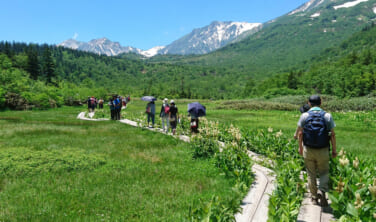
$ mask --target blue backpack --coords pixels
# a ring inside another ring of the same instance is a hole
[[[325,117],[324,119],[325,113],[324,111],[317,112],[309,111],[308,113],[309,115],[305,121],[305,124],[303,130],[303,141],[304,145],[313,148],[322,148],[329,147],[329,143],[330,139],[329,135],[329,131],[327,128]]]

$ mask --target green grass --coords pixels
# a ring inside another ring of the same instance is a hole
[[[376,140],[374,139],[376,135],[376,111],[371,112],[358,112],[340,113],[332,112],[333,118],[336,124],[335,133],[336,131],[337,145],[338,152],[341,148],[358,156],[363,158],[374,157],[376,156],[376,150],[373,148],[376,147]],[[243,129],[266,129],[270,127],[275,131],[281,130],[285,134],[291,135],[292,139],[295,131],[300,114],[298,111],[266,111],[260,110],[256,111],[248,110],[250,111],[220,110],[213,110],[208,116],[209,119],[216,120],[227,123],[231,123]]]
[[[193,160],[191,151],[188,145],[171,137],[112,121],[96,122],[76,120],[78,113],[86,109],[84,107],[74,108],[64,108],[46,111],[0,112],[0,220],[9,221],[162,221],[183,221],[192,203],[200,199],[207,203],[214,194],[226,198],[232,197],[231,184],[209,160]],[[262,129],[273,128],[275,132],[281,130],[284,134],[293,136],[300,113],[296,111],[241,110],[217,109],[221,101],[201,101],[207,108],[207,118],[226,124],[231,124],[244,129]],[[374,157],[376,153],[374,136],[376,135],[376,112],[331,112],[337,125],[336,129],[338,149],[342,148],[362,158]],[[124,117],[144,112],[146,101],[132,100],[127,109],[123,111]],[[187,115],[186,108],[190,100],[175,100],[181,115]],[[156,108],[158,117],[161,101],[156,101]],[[156,116],[156,122],[161,120]]]
[[[49,111],[0,112],[0,175],[1,179],[0,190],[0,220],[5,221],[169,221],[183,221],[191,204],[199,199],[209,201],[214,194],[227,198],[232,196],[231,182],[222,175],[212,162],[205,160],[193,160],[191,151],[188,145],[172,137],[132,127],[116,122],[95,122],[76,120],[77,115],[84,108],[63,108]]]
[[[231,110],[228,106],[223,110],[223,101],[215,101],[205,100],[200,102],[206,106],[207,110],[207,119],[214,120],[227,124],[233,124],[238,127],[245,129],[266,129],[270,127],[277,131],[281,130],[285,134],[291,135],[292,139],[296,128],[298,120],[301,114],[298,110],[294,111],[264,110]],[[338,151],[342,148],[347,151],[364,158],[372,157],[376,156],[376,141],[374,138],[376,135],[376,109],[375,111],[359,112],[330,112],[333,116],[336,126],[337,147]],[[131,103],[126,112],[130,113],[143,112],[146,102],[136,100]],[[186,100],[175,100],[181,115],[187,115],[187,104],[194,101]],[[156,102],[157,111],[159,111],[161,101]],[[158,117],[156,121],[160,121]]]

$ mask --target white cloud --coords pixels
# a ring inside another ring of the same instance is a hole
[[[75,40],[76,40],[79,35],[78,33],[74,33],[73,37],[71,38]]]

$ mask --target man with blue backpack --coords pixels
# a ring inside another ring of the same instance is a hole
[[[303,156],[308,177],[308,184],[311,196],[312,203],[317,205],[320,200],[320,205],[324,207],[328,206],[328,203],[325,194],[329,189],[328,183],[329,181],[329,175],[330,143],[332,147],[331,155],[334,159],[337,155],[336,150],[336,139],[334,130],[335,124],[331,115],[320,108],[321,104],[321,98],[317,95],[313,95],[309,97],[309,104],[311,108],[306,112],[301,115],[298,124],[299,154]],[[320,192],[319,194],[316,182],[316,178],[317,172],[319,175],[319,188]]]

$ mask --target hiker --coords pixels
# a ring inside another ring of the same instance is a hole
[[[96,104],[96,100],[94,96],[93,95],[90,99],[90,112],[94,112],[95,110]]]
[[[148,127],[152,128],[154,128],[155,118],[155,105],[154,101],[152,101],[148,103],[146,107],[146,112],[148,116],[147,119],[148,123]],[[152,126],[150,127],[150,119],[152,122]]]
[[[178,109],[175,104],[174,100],[171,100],[170,102],[171,106],[169,110],[169,120],[172,131],[172,133],[174,136],[176,132],[176,128],[178,120]]]
[[[122,101],[122,97],[120,96],[119,96],[117,98],[117,103],[116,110],[117,120],[120,120],[121,118]]]
[[[89,112],[91,112],[91,107],[90,96],[88,96],[87,103],[87,107]]]
[[[312,204],[318,205],[319,200],[321,206],[326,207],[328,204],[325,194],[329,189],[328,183],[329,181],[329,163],[330,143],[332,147],[331,155],[334,159],[337,155],[336,148],[336,140],[334,128],[336,126],[330,113],[327,113],[320,108],[321,104],[321,98],[317,95],[313,95],[309,97],[309,106],[311,107],[308,112],[301,114],[298,124],[299,154],[303,156],[306,169],[308,176],[308,184],[311,195]],[[317,189],[316,179],[317,171],[319,175],[319,186]],[[318,194],[318,189],[321,191]]]
[[[110,109],[111,115],[111,120],[115,120],[115,110],[114,99],[112,98],[110,98],[108,105]]]
[[[199,117],[195,116],[195,115],[190,113],[189,116],[190,114],[191,120],[190,125],[191,129],[191,133],[199,133],[198,129],[199,123]]]
[[[160,115],[159,115],[162,121],[162,130],[167,133],[169,129],[169,117],[170,107],[168,103],[168,99],[166,98],[165,98],[161,107]]]
[[[309,111],[310,107],[308,103],[305,104],[299,109],[301,113],[305,113],[305,112]],[[294,134],[294,138],[295,140],[298,139],[298,131],[299,127],[297,127],[295,132]]]
[[[104,100],[101,98],[100,99],[98,102],[99,106],[99,109],[103,109]]]
[[[113,96],[114,113],[114,120],[119,120],[118,115],[118,111],[119,103],[120,103],[116,95]]]
[[[126,97],[122,97],[122,105],[121,109],[125,109],[127,104],[127,102]]]

